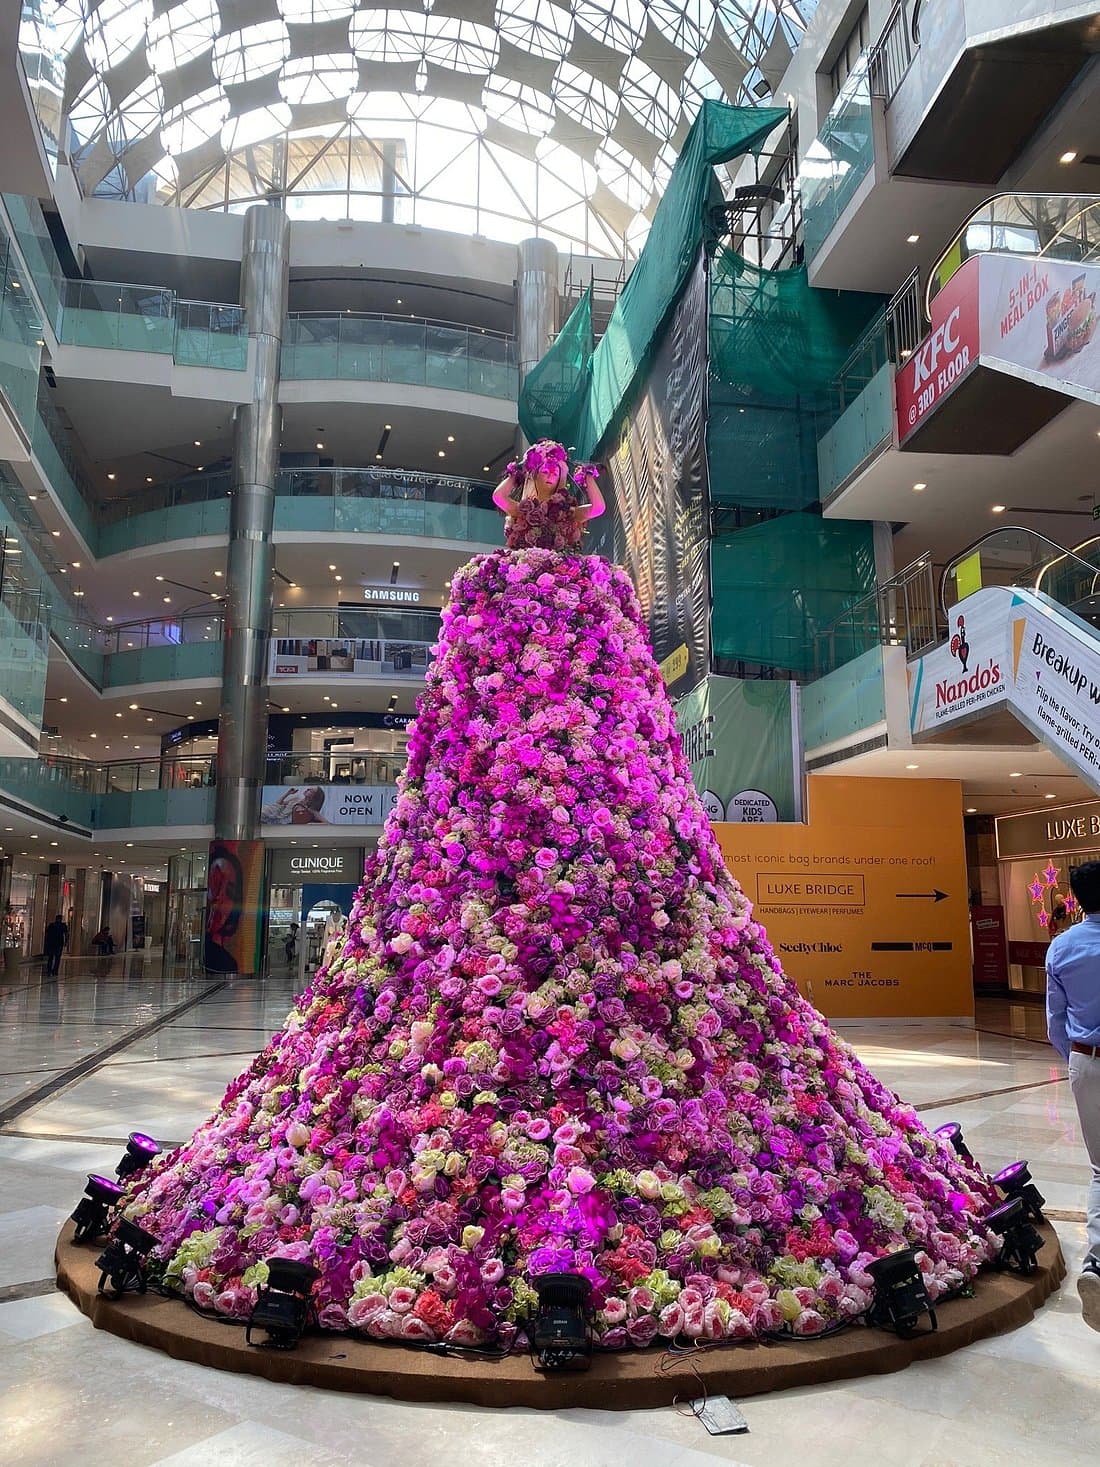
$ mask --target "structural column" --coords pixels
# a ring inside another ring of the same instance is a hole
[[[273,603],[273,521],[281,419],[278,397],[281,341],[288,297],[289,227],[285,213],[268,204],[251,207],[245,216],[240,300],[246,311],[252,378],[252,399],[237,408],[234,425],[232,489],[226,583],[223,666],[217,761],[215,836],[226,841],[257,839],[266,760],[268,659]]]
[[[519,262],[516,296],[516,324],[519,378],[521,386],[525,377],[545,354],[558,330],[560,302],[558,250],[551,241],[535,237],[519,243]]]

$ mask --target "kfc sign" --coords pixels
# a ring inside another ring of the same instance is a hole
[[[978,275],[980,260],[975,258],[965,262],[933,301],[931,331],[896,375],[896,400],[899,443],[904,443],[977,364],[979,353]]]

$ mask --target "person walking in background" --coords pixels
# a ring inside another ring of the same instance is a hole
[[[67,945],[69,937],[69,929],[59,913],[46,927],[44,935],[44,955],[46,962],[46,975],[50,977],[58,975],[62,954]]]
[[[1050,1042],[1067,1061],[1071,1086],[1092,1171],[1087,1203],[1087,1255],[1077,1283],[1086,1324],[1100,1332],[1100,861],[1090,861],[1070,870],[1070,886],[1084,916],[1081,922],[1062,931],[1049,945],[1046,961],[1047,983],[1047,1023]]]

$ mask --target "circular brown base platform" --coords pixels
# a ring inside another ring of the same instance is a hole
[[[981,1276],[974,1298],[952,1300],[938,1310],[939,1330],[904,1341],[881,1329],[855,1327],[819,1341],[736,1345],[671,1354],[661,1348],[596,1354],[588,1373],[540,1375],[524,1353],[497,1361],[441,1355],[428,1351],[334,1335],[309,1335],[291,1352],[249,1347],[242,1329],[202,1316],[180,1302],[153,1294],[110,1300],[98,1295],[97,1245],[73,1245],[73,1224],[67,1223],[56,1248],[58,1282],[93,1324],[124,1338],[163,1350],[172,1357],[279,1381],[428,1402],[450,1401],[501,1407],[636,1409],[701,1395],[700,1378],[709,1394],[726,1393],[735,1399],[790,1387],[899,1370],[916,1360],[942,1356],[979,1339],[1024,1325],[1058,1286],[1067,1271],[1053,1227],[1044,1223],[1040,1268],[1028,1278],[990,1272]]]

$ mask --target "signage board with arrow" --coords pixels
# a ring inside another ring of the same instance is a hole
[[[862,779],[816,775],[809,780],[810,823],[746,827],[725,822],[714,827],[727,864],[751,899],[785,971],[815,1006],[830,1017],[968,1017],[973,1011],[968,895],[960,791],[957,782]],[[821,791],[828,786],[828,814],[823,818]],[[864,812],[874,811],[872,826]]]

